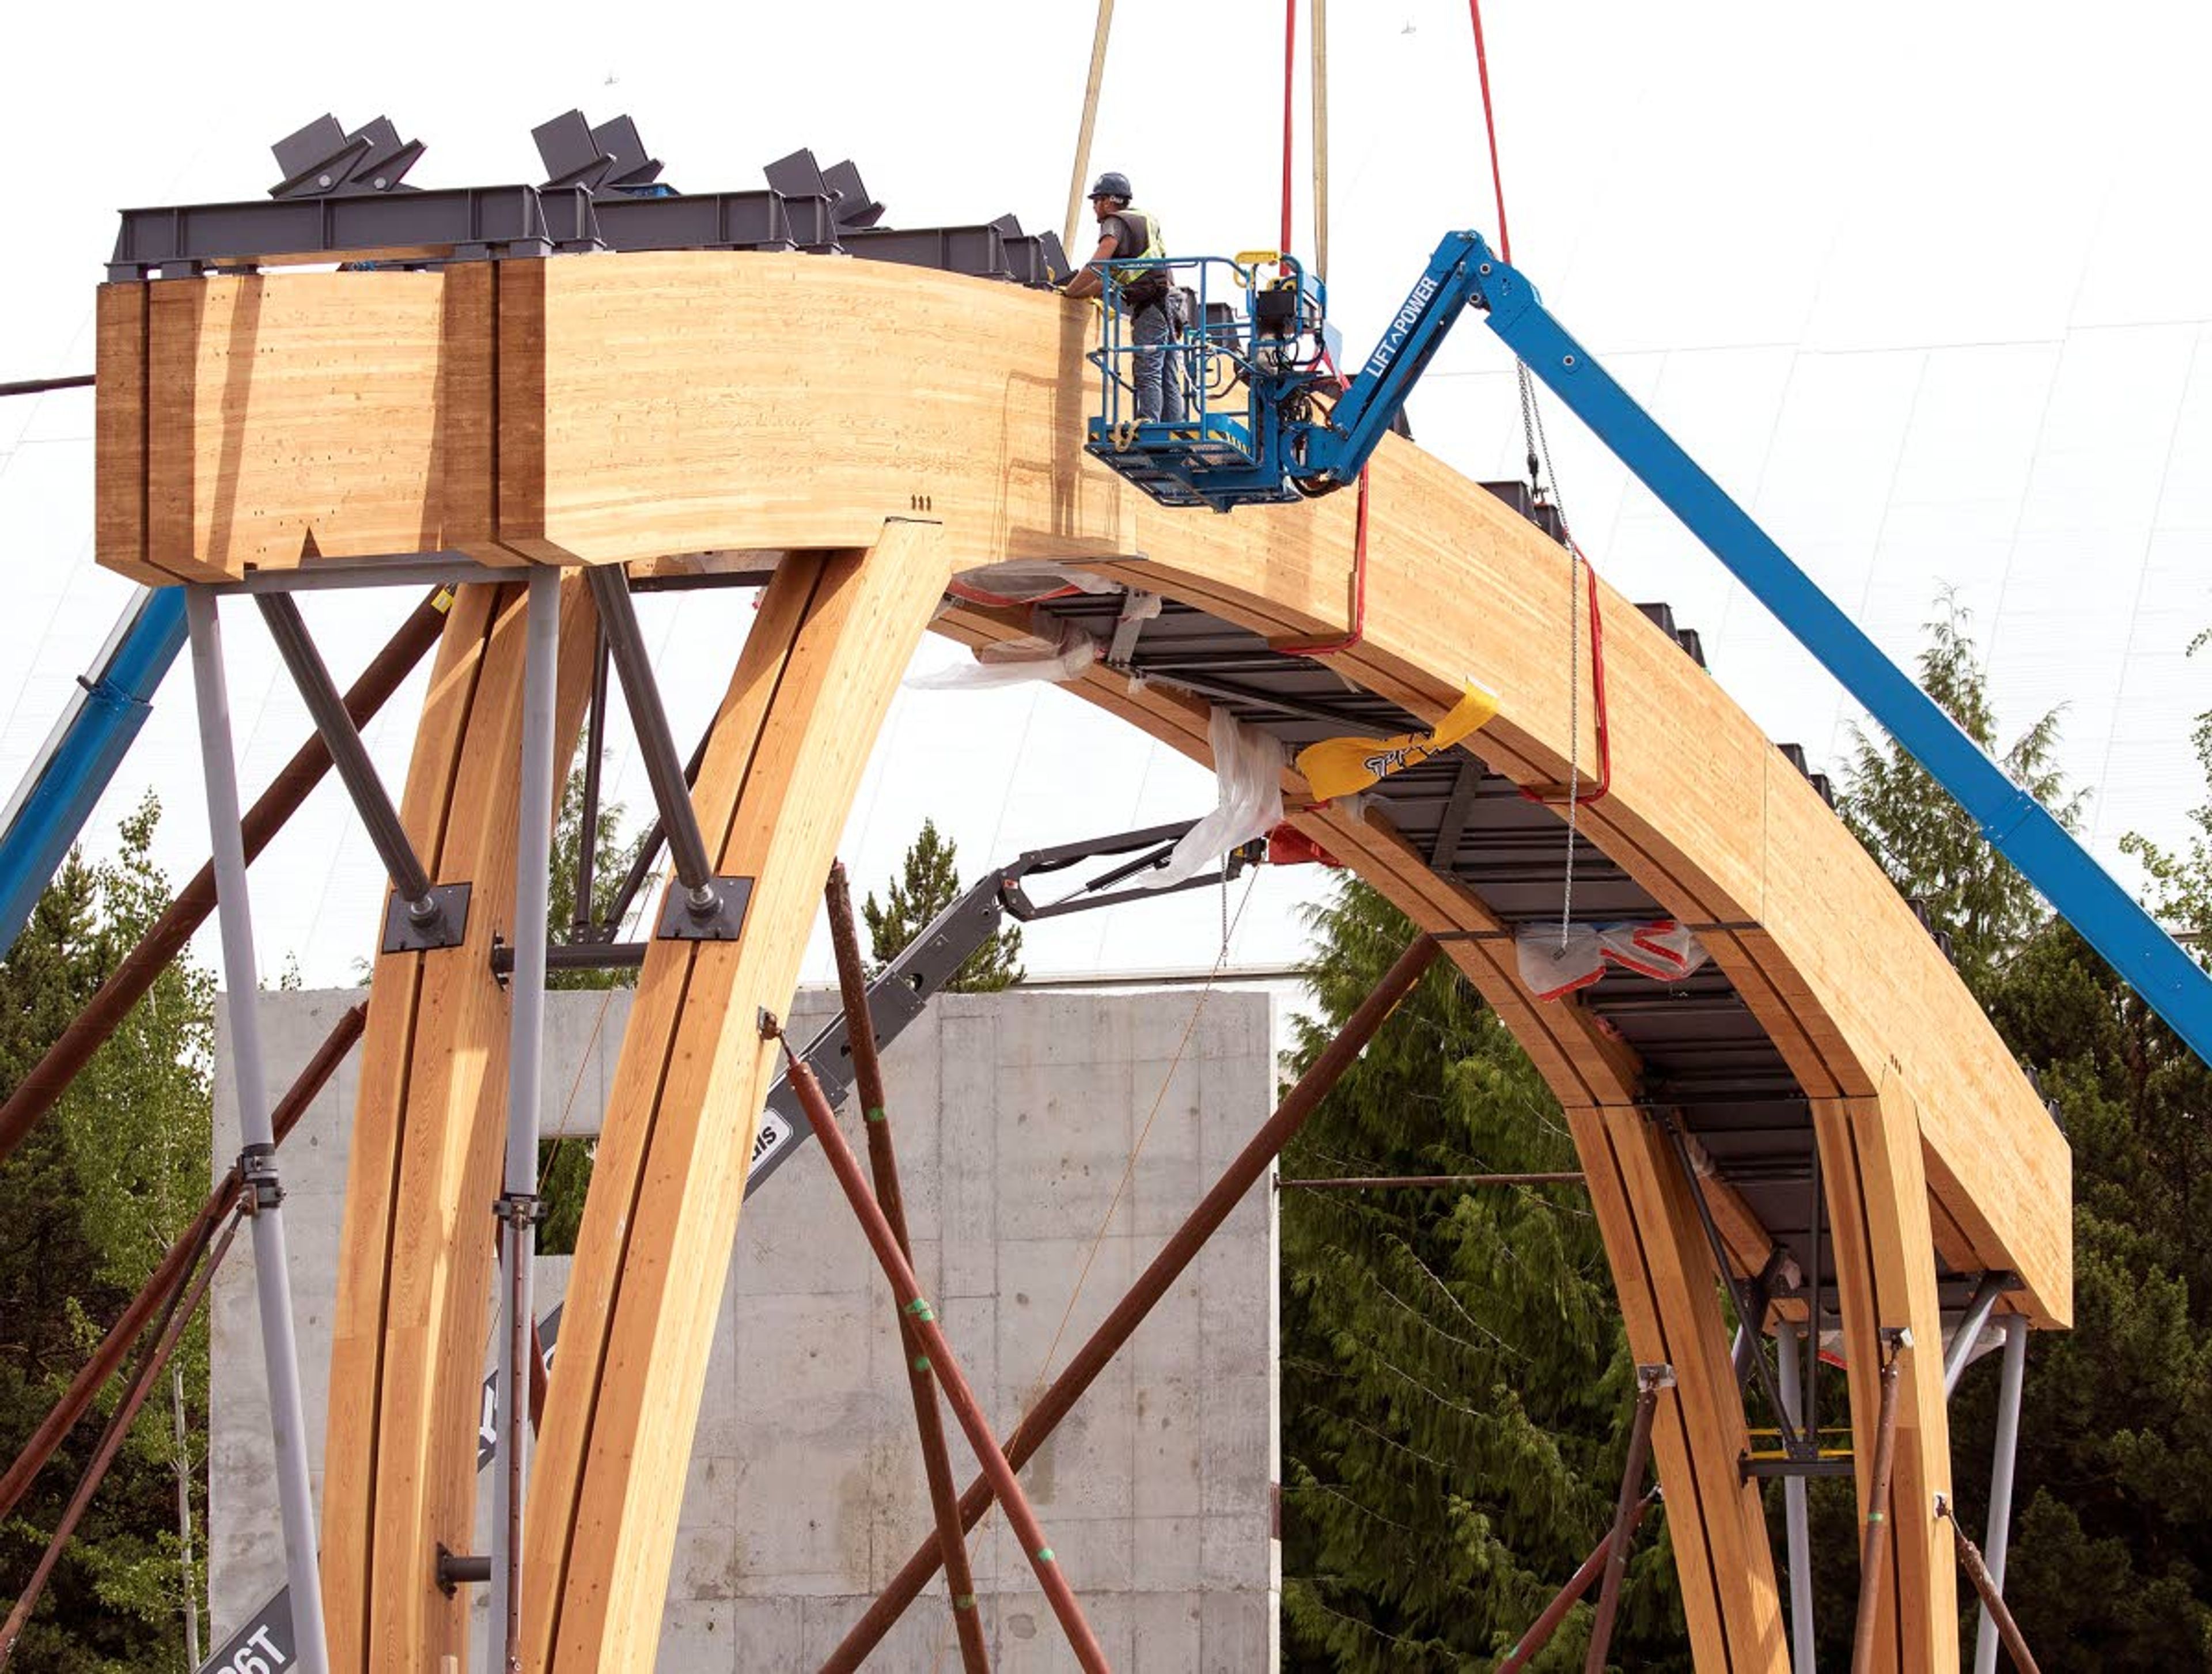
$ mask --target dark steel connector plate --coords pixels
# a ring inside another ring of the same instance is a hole
[[[433,886],[429,897],[440,910],[428,923],[417,923],[409,911],[409,905],[395,891],[390,898],[380,952],[431,951],[459,945],[465,937],[471,887],[467,882]]]
[[[670,889],[665,898],[656,934],[659,940],[737,940],[742,933],[755,880],[748,876],[717,876],[711,880],[717,897],[715,910],[702,916],[692,910],[686,898],[686,892],[680,882]]]

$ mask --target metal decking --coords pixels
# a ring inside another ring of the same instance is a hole
[[[1637,1051],[1645,1070],[1644,1096],[1678,1114],[1688,1139],[1760,1222],[1770,1239],[1820,1278],[1823,1318],[1833,1314],[1835,1257],[1818,1202],[1814,1127],[1804,1091],[1725,971],[1711,962],[1680,981],[1659,982],[1617,969],[1563,1003],[1581,1005]],[[1508,929],[1559,920],[1565,883],[1567,837],[1559,809],[1526,799],[1516,786],[1462,746],[1382,779],[1369,794],[1372,807],[1440,873],[1478,898]],[[1355,688],[1318,660],[1276,652],[1261,636],[1169,600],[1115,667],[1188,692],[1282,740],[1291,750],[1344,733],[1380,736],[1425,729],[1427,723],[1386,700]],[[1574,912],[1581,922],[1668,918],[1670,911],[1588,839],[1574,838]],[[1121,603],[1116,595],[1081,595],[1051,600],[1038,608],[1056,619],[1079,624],[1103,643],[1114,639]],[[1696,632],[1678,629],[1665,605],[1639,607],[1702,665]],[[1953,1274],[1937,1257],[1947,1306],[1957,1306],[1977,1275]],[[1802,1295],[1806,1287],[1776,1283],[1774,1295]],[[1784,745],[1784,754],[1805,771],[1803,752]],[[1826,778],[1808,775],[1831,801]]]

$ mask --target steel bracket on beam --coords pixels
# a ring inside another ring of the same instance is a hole
[[[688,889],[679,881],[667,892],[656,932],[657,940],[735,940],[741,937],[755,880],[746,876],[718,875],[711,877],[703,889]]]
[[[465,937],[471,890],[469,882],[433,885],[422,900],[410,904],[396,890],[390,898],[380,950],[385,953],[429,951],[459,946]]]
[[[455,1597],[460,1586],[485,1586],[491,1579],[491,1560],[489,1555],[474,1555],[454,1553],[441,1542],[436,1547],[435,1580],[441,1592],[448,1598]]]
[[[1763,1458],[1744,1454],[1739,1464],[1743,1479],[1794,1478],[1827,1476],[1849,1476],[1854,1474],[1855,1462],[1851,1456],[1821,1455],[1806,1458]]]

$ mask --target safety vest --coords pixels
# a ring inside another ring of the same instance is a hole
[[[1146,241],[1136,259],[1158,260],[1166,256],[1157,217],[1133,206],[1128,206],[1115,213],[1141,230]],[[1164,273],[1159,269],[1118,268],[1110,269],[1115,283],[1126,286],[1150,277],[1164,286],[1166,282]]]

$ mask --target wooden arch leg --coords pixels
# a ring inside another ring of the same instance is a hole
[[[1611,1105],[1567,1111],[1616,1283],[1631,1349],[1638,1362],[1672,1365],[1677,1386],[1660,1397],[1652,1438],[1693,1655],[1698,1670],[1784,1674],[1789,1665],[1771,1554],[1757,1483],[1744,1482],[1739,1465],[1749,1437],[1719,1300],[1717,1269],[1689,1192],[1664,1138],[1637,1108]]]
[[[1660,1397],[1652,1437],[1693,1651],[1698,1668],[1786,1674],[1787,1657],[1771,1549],[1756,1485],[1744,1483],[1738,1464],[1749,1439],[1719,1304],[1717,1269],[1670,1145],[1630,1100],[1643,1071],[1626,1047],[1590,1031],[1577,1008],[1534,1002],[1515,971],[1498,924],[1473,898],[1445,883],[1379,821],[1311,813],[1299,816],[1303,828],[1428,929],[1474,934],[1446,941],[1448,953],[1527,1050],[1562,1105],[1571,1128],[1620,1298],[1631,1350],[1638,1362],[1673,1365],[1677,1385]],[[1722,1234],[1744,1272],[1756,1271],[1765,1256],[1763,1233],[1719,1182],[1707,1184]]]
[[[374,967],[351,1155],[334,1321],[321,1561],[333,1674],[422,1665],[465,1652],[465,1598],[446,1598],[434,1580],[437,1544],[465,1552],[473,1543],[477,1406],[505,1114],[508,1004],[489,965],[492,935],[513,919],[526,610],[524,587],[473,585],[459,589],[441,646],[401,807],[410,837],[436,880],[472,885],[465,941],[453,949],[380,954]],[[563,585],[557,735],[570,750],[589,688],[596,620],[579,576]]]
[[[690,1451],[755,1130],[775,1062],[757,1026],[757,1009],[787,1007],[833,851],[888,703],[950,575],[937,526],[892,522],[869,552],[787,556],[767,590],[714,727],[693,800],[718,873],[755,880],[741,939],[726,942],[655,942],[648,954],[622,1052],[574,1259],[528,1505],[525,1630],[531,1670],[645,1673],[653,1664]]]
[[[1878,1097],[1815,1101],[1814,1123],[1835,1254],[1835,1279],[1843,1322],[1860,1516],[1867,1516],[1879,1409],[1883,1331],[1910,1328],[1913,1346],[1901,1355],[1889,1501],[1882,1509],[1891,1525],[1875,1621],[1874,1669],[1908,1674],[1955,1674],[1959,1663],[1956,1577],[1950,1538],[1934,1517],[1934,1496],[1951,1493],[1950,1458],[1942,1372],[1943,1349],[1928,1196],[1916,1102],[1893,1080]]]

